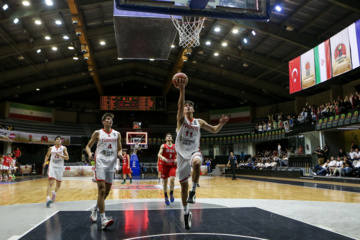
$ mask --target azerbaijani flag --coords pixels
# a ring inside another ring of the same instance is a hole
[[[9,105],[9,118],[38,121],[45,122],[52,122],[53,120],[53,109],[51,108],[42,107],[24,104],[22,104],[10,102]]]
[[[329,39],[314,48],[315,62],[316,81],[316,85],[327,80],[331,78],[331,65],[330,48],[330,44]]]
[[[229,121],[228,123],[250,122],[251,118],[251,107],[242,107],[238,108],[224,109],[220,110],[210,111],[210,116],[211,124],[217,124],[219,123],[219,119],[221,118],[223,114],[228,116],[229,117]]]

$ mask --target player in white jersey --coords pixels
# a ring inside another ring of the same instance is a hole
[[[48,178],[49,180],[47,190],[47,195],[46,206],[49,207],[51,203],[55,202],[56,195],[61,186],[61,183],[63,174],[64,164],[64,160],[69,160],[69,156],[66,147],[61,145],[61,138],[62,137],[58,136],[55,139],[55,145],[49,148],[49,149],[45,157],[43,167],[45,167],[47,161],[50,156],[50,161],[48,169]],[[51,191],[53,184],[56,181],[55,191],[52,191]],[[52,198],[50,198],[50,193],[52,192]]]
[[[180,90],[180,94],[178,102],[177,123],[177,135],[175,143],[177,155],[177,165],[181,189],[182,203],[184,210],[184,215],[185,229],[189,230],[191,227],[191,219],[192,215],[188,208],[188,203],[195,203],[195,193],[200,174],[200,169],[203,158],[200,149],[200,129],[202,128],[210,132],[215,133],[219,132],[229,119],[227,116],[222,115],[219,121],[219,124],[215,126],[209,124],[205,121],[201,119],[193,119],[194,107],[194,103],[190,101],[185,101],[185,78],[177,78],[178,83],[177,87]],[[188,179],[191,173],[191,167],[193,168],[192,181],[192,188],[188,195],[188,187],[189,189]]]
[[[112,185],[117,158],[122,159],[122,154],[121,137],[120,133],[112,129],[113,120],[114,116],[112,113],[105,113],[102,118],[102,123],[104,126],[104,128],[94,132],[89,142],[86,147],[86,151],[89,157],[90,162],[94,159],[91,152],[91,147],[97,142],[96,156],[95,167],[95,177],[97,182],[98,190],[98,197],[97,202],[91,209],[91,213],[90,217],[93,222],[97,222],[97,210],[99,209],[101,220],[102,229],[106,228],[113,224],[113,219],[110,217],[106,217],[105,212],[105,199],[109,194]]]

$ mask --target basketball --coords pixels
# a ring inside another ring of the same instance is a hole
[[[179,86],[178,85],[178,79],[181,78],[185,78],[185,86],[186,86],[188,82],[188,78],[186,74],[179,72],[180,73],[176,73],[173,77],[173,80],[172,80],[175,87]]]

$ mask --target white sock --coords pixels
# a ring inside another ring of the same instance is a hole
[[[52,191],[52,194],[56,195],[56,192],[54,191]]]
[[[188,214],[189,212],[188,204],[187,206],[183,206],[184,210],[184,215]]]
[[[51,199],[50,196],[47,196],[47,200],[50,200]]]
[[[194,183],[192,183],[192,187],[191,191],[194,192],[196,191],[197,183],[192,182]]]
[[[101,215],[100,213],[101,221],[106,218],[105,213],[102,213]]]

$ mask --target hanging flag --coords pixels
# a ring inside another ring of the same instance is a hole
[[[16,119],[29,120],[45,122],[53,122],[53,110],[52,108],[42,107],[24,104],[22,104],[10,102],[9,105],[9,117],[12,118]]]
[[[305,89],[315,85],[315,66],[314,53],[314,49],[312,49],[307,52],[301,55],[301,75],[302,89]]]
[[[349,35],[348,28],[347,28],[330,38],[331,53],[332,61],[332,73],[333,77],[340,75],[352,69],[350,48]]]
[[[353,69],[354,69],[360,66],[360,20],[359,20],[348,27],[350,44],[351,52],[352,65]]]
[[[314,50],[315,60],[316,84],[323,82],[331,78],[331,67],[330,46],[330,42],[331,41],[327,40],[326,41],[315,47]]]
[[[297,57],[289,62],[289,88],[290,94],[301,90],[301,82],[300,61],[300,57]]]

